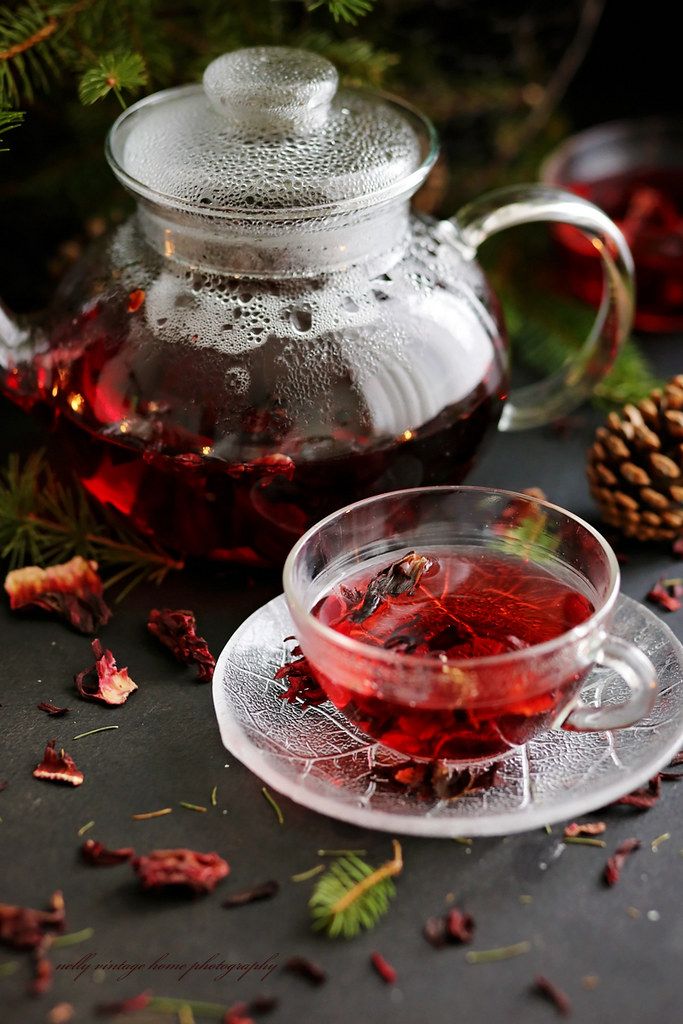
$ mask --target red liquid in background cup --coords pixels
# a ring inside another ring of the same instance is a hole
[[[433,561],[413,592],[387,598],[361,623],[351,619],[377,569],[352,575],[314,607],[313,614],[332,629],[365,644],[428,659],[471,659],[520,650],[554,639],[586,620],[595,611],[590,599],[546,569],[519,557],[480,551],[471,554],[455,551],[421,552]],[[366,676],[355,681],[358,688],[324,676],[324,668],[313,667],[317,678],[334,704],[362,730],[385,745],[413,757],[464,760],[492,757],[523,743],[549,726],[580,688],[586,671],[562,679],[551,678],[540,692],[537,678],[529,694],[528,667],[511,662],[505,672],[503,688],[471,707],[413,707],[372,695]]]
[[[586,182],[571,182],[562,186],[596,204],[615,221],[622,231],[633,254],[636,270],[636,328],[644,331],[659,332],[683,330],[683,169],[657,170],[643,169]],[[588,238],[576,229],[565,224],[552,229],[563,250],[563,271],[566,284],[574,294],[596,306],[600,303],[603,291],[603,275],[599,255]]]

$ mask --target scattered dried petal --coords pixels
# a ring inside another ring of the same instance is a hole
[[[427,920],[423,927],[423,934],[426,940],[436,948],[441,948],[448,944],[455,943],[470,943],[473,937],[475,928],[475,923],[472,916],[452,907],[445,915],[432,917]]]
[[[553,1004],[561,1016],[569,1016],[571,1013],[571,1003],[567,995],[549,980],[543,976],[537,976],[534,980],[533,987],[533,991],[545,998]]]
[[[682,605],[677,594],[673,592],[674,588],[665,585],[663,577],[654,585],[646,595],[648,600],[658,605],[668,612],[674,612],[680,609]]]
[[[188,610],[152,609],[148,623],[148,630],[161,641],[172,653],[177,660],[184,664],[196,664],[198,668],[198,681],[211,682],[215,665],[215,659],[208,649],[207,642],[196,634],[196,619],[194,613]]]
[[[51,898],[49,911],[42,911],[0,903],[0,942],[17,949],[34,949],[40,945],[48,930],[63,931],[65,922],[65,908],[61,891],[56,891]]]
[[[222,1019],[223,1024],[254,1024],[253,1018],[249,1014],[249,1008],[246,1002],[241,1002],[234,1005],[228,1009]]]
[[[145,299],[145,290],[141,289],[135,289],[129,293],[129,299],[127,309],[127,313],[134,313],[138,311],[142,305]]]
[[[129,677],[127,668],[118,669],[112,651],[103,648],[99,640],[95,638],[91,645],[96,660],[92,666],[75,675],[74,680],[79,694],[86,700],[99,701],[112,707],[125,703],[130,693],[138,688],[136,683]]]
[[[322,967],[313,961],[302,956],[293,956],[287,960],[283,966],[285,970],[298,974],[316,985],[323,984],[327,979],[326,973]]]
[[[101,843],[91,838],[87,840],[82,844],[81,851],[83,859],[90,864],[100,866],[112,866],[127,862],[133,857],[135,852],[133,848],[127,848],[111,849],[107,848]]]
[[[75,628],[84,633],[92,633],[111,619],[111,612],[103,600],[103,584],[97,572],[97,561],[87,561],[78,555],[68,562],[44,569],[34,566],[13,570],[7,574],[4,585],[10,599],[10,607],[14,610],[33,605],[49,612],[55,612],[61,615]]]
[[[629,806],[637,810],[645,810],[649,809],[657,803],[661,795],[661,773],[659,773],[648,782],[647,787],[642,787],[614,801],[610,806],[617,806],[622,805]]]
[[[640,848],[641,844],[638,839],[632,838],[626,840],[619,845],[613,855],[608,859],[604,869],[603,875],[605,883],[609,886],[613,886],[619,881],[621,872],[627,857]]]
[[[3,779],[1,780],[0,781],[0,792],[4,791],[6,789],[8,785],[8,781]]]
[[[273,897],[279,892],[279,882],[272,880],[253,887],[230,895],[222,904],[223,908],[230,909],[243,906],[252,902],[259,901]]]
[[[172,886],[186,886],[195,894],[211,892],[222,878],[228,875],[230,869],[228,863],[216,853],[202,853],[182,848],[167,850],[155,850],[148,855],[134,858],[132,862],[133,868],[140,879],[144,889],[161,889]]]
[[[32,773],[35,778],[61,782],[76,786],[82,785],[84,779],[84,774],[77,767],[74,760],[62,749],[58,755],[55,748],[57,740],[53,739],[46,746],[42,760]]]
[[[606,823],[602,821],[597,822],[571,823],[564,828],[564,837],[591,836],[600,835],[606,831]]]
[[[669,763],[668,767],[675,767],[683,764],[683,751],[680,751],[675,755]]]
[[[54,717],[60,717],[69,713],[69,707],[60,707],[48,702],[42,702],[37,705],[37,709],[41,710]]]
[[[380,977],[384,982],[391,985],[394,984],[397,978],[397,971],[386,960],[379,952],[373,952],[370,959],[373,966]]]
[[[301,653],[300,647],[296,646],[291,654],[300,656],[279,668],[274,675],[275,680],[286,679],[289,687],[278,696],[290,703],[294,703],[298,700],[305,704],[312,705],[320,705],[329,699],[326,694],[313,676],[308,661]]]
[[[52,963],[45,954],[45,950],[49,944],[49,937],[45,937],[35,952],[34,970],[34,974],[29,986],[29,993],[36,996],[42,995],[51,988],[53,981],[54,969]]]
[[[124,1000],[111,1003],[98,1005],[96,1009],[97,1014],[101,1016],[115,1016],[121,1014],[130,1013],[147,1008],[152,1000],[152,992],[146,991],[138,995]]]

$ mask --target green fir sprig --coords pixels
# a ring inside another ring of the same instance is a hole
[[[112,91],[119,101],[120,105],[125,109],[124,92],[135,92],[147,82],[147,73],[143,59],[138,53],[122,50],[108,53],[99,58],[95,65],[87,70],[80,79],[78,91],[81,102],[86,106],[94,103]]]
[[[313,11],[323,6],[327,8],[336,22],[343,21],[353,25],[357,24],[358,20],[370,12],[373,6],[374,0],[307,0],[307,10]]]
[[[403,865],[401,845],[393,839],[393,857],[378,868],[374,869],[353,852],[336,860],[315,886],[309,904],[315,930],[323,930],[331,937],[353,938],[363,929],[371,930],[388,911],[390,901],[395,895],[395,887],[392,879],[402,871]]]
[[[119,600],[143,579],[160,583],[171,570],[183,569],[183,563],[152,542],[144,539],[107,508],[95,504],[80,486],[60,481],[49,466],[42,452],[35,452],[22,463],[17,454],[10,455],[6,467],[0,473],[0,555],[11,569],[29,564],[44,565],[62,563],[77,555],[96,560],[103,571],[107,586],[120,585]]]

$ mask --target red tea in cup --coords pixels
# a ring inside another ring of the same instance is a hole
[[[353,573],[317,603],[311,614],[334,631],[367,645],[413,659],[422,658],[443,663],[445,672],[456,672],[452,663],[508,654],[551,641],[588,619],[595,611],[592,601],[567,581],[535,562],[489,549],[475,548],[413,552],[382,568]],[[498,756],[551,726],[579,690],[587,670],[558,678],[548,678],[540,689],[538,676],[528,673],[528,658],[509,661],[504,675],[490,693],[484,684],[479,692],[453,688],[454,702],[444,705],[443,693],[414,702],[386,698],[366,675],[362,663],[349,658],[343,680],[327,677],[324,664],[314,668],[316,676],[333,703],[364,732],[391,748],[413,757],[471,760]],[[479,674],[486,681],[485,664]]]

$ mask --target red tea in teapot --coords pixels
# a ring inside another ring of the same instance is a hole
[[[351,576],[317,604],[313,613],[319,620],[344,636],[401,655],[431,659],[474,659],[519,651],[558,637],[590,617],[595,608],[587,597],[544,567],[514,556],[475,549],[414,553],[370,576],[366,570]],[[367,672],[351,686],[320,676],[320,681],[332,701],[364,731],[391,748],[414,757],[466,760],[496,756],[549,726],[580,686],[583,673],[567,679],[550,679],[540,694],[537,683],[530,695],[527,669],[512,662],[506,670],[503,686],[494,695],[481,697],[469,707],[414,707],[368,693]]]

